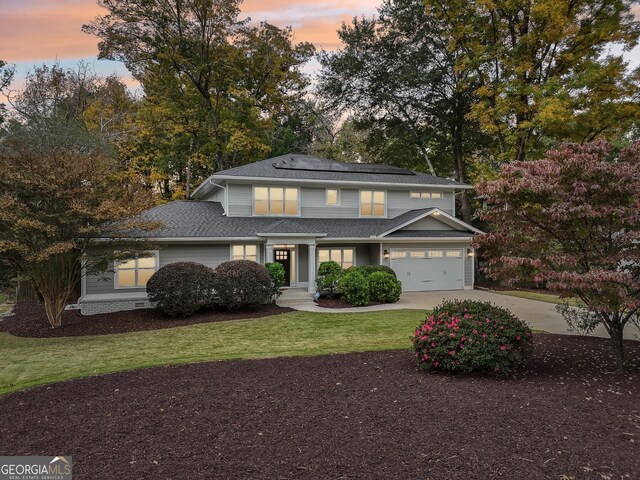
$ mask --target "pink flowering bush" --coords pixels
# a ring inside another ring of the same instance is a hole
[[[531,330],[525,323],[507,310],[485,302],[466,300],[444,301],[435,308],[422,324],[418,326],[413,335],[412,340],[416,358],[420,367],[426,370],[441,370],[455,372],[483,372],[508,373],[526,365],[532,357],[533,341]]]

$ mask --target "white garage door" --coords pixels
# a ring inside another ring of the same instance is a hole
[[[398,278],[402,283],[403,291],[455,290],[463,288],[463,276],[464,258],[462,249],[392,249],[390,253],[391,261],[391,268],[395,271]]]

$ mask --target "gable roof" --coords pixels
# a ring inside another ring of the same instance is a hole
[[[165,239],[197,239],[257,238],[264,235],[290,234],[304,234],[334,238],[381,238],[391,232],[395,233],[400,227],[440,210],[436,208],[419,209],[406,212],[392,219],[315,218],[249,217],[226,217],[220,202],[204,201],[175,201],[170,203],[154,207],[142,213],[141,217],[146,220],[162,222],[163,226],[156,232],[135,232],[134,237]],[[469,231],[447,231],[448,235],[436,230],[421,231],[422,237],[469,237],[474,234]],[[403,231],[401,236],[412,237],[417,234]]]
[[[373,183],[458,188],[467,189],[472,186],[450,179],[406,170],[396,167],[386,165],[357,163],[346,163],[314,156],[292,153],[221,171],[212,175],[194,191],[192,197],[197,198],[197,193],[206,185],[220,183],[224,180],[259,178],[277,181],[290,180],[300,180],[311,182],[332,181],[346,183]]]

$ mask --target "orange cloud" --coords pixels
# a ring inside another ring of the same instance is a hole
[[[94,0],[27,0],[21,1],[15,0],[7,6],[3,4],[3,12],[0,16],[0,58],[12,62],[31,62],[81,58],[96,56],[98,39],[81,31],[81,27],[102,12]],[[297,40],[310,41],[322,48],[335,48],[338,44],[336,32],[341,21],[371,8],[371,0],[350,0],[340,3],[336,0],[314,2],[310,0],[272,0],[266,5],[263,0],[248,0],[242,5],[243,13],[252,17],[253,21],[266,20],[282,26],[293,24]]]

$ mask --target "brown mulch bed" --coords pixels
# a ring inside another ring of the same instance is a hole
[[[92,480],[122,478],[151,479],[159,478],[282,479],[549,479],[634,479],[640,471],[640,369],[621,374],[611,373],[612,361],[606,339],[537,334],[535,360],[529,371],[515,376],[498,378],[430,374],[417,371],[411,354],[406,351],[349,354],[317,357],[204,363],[142,370],[64,382],[0,397],[0,455],[73,455],[75,478]],[[628,342],[629,357],[640,361],[640,343]]]
[[[274,305],[267,305],[254,309],[231,311],[222,310],[218,311],[205,311],[199,312],[187,318],[170,318],[164,317],[151,309],[143,309],[88,316],[83,316],[77,311],[66,311],[63,315],[63,319],[61,328],[52,329],[47,320],[43,305],[37,302],[17,304],[14,308],[13,314],[0,320],[0,330],[16,336],[25,337],[41,338],[113,334],[163,329],[202,323],[265,317],[295,311],[291,308]]]
[[[318,306],[325,308],[360,308],[359,306],[355,306],[346,302],[340,298],[336,298],[320,297],[315,301]],[[367,306],[377,305],[381,304],[381,302],[370,302]]]

